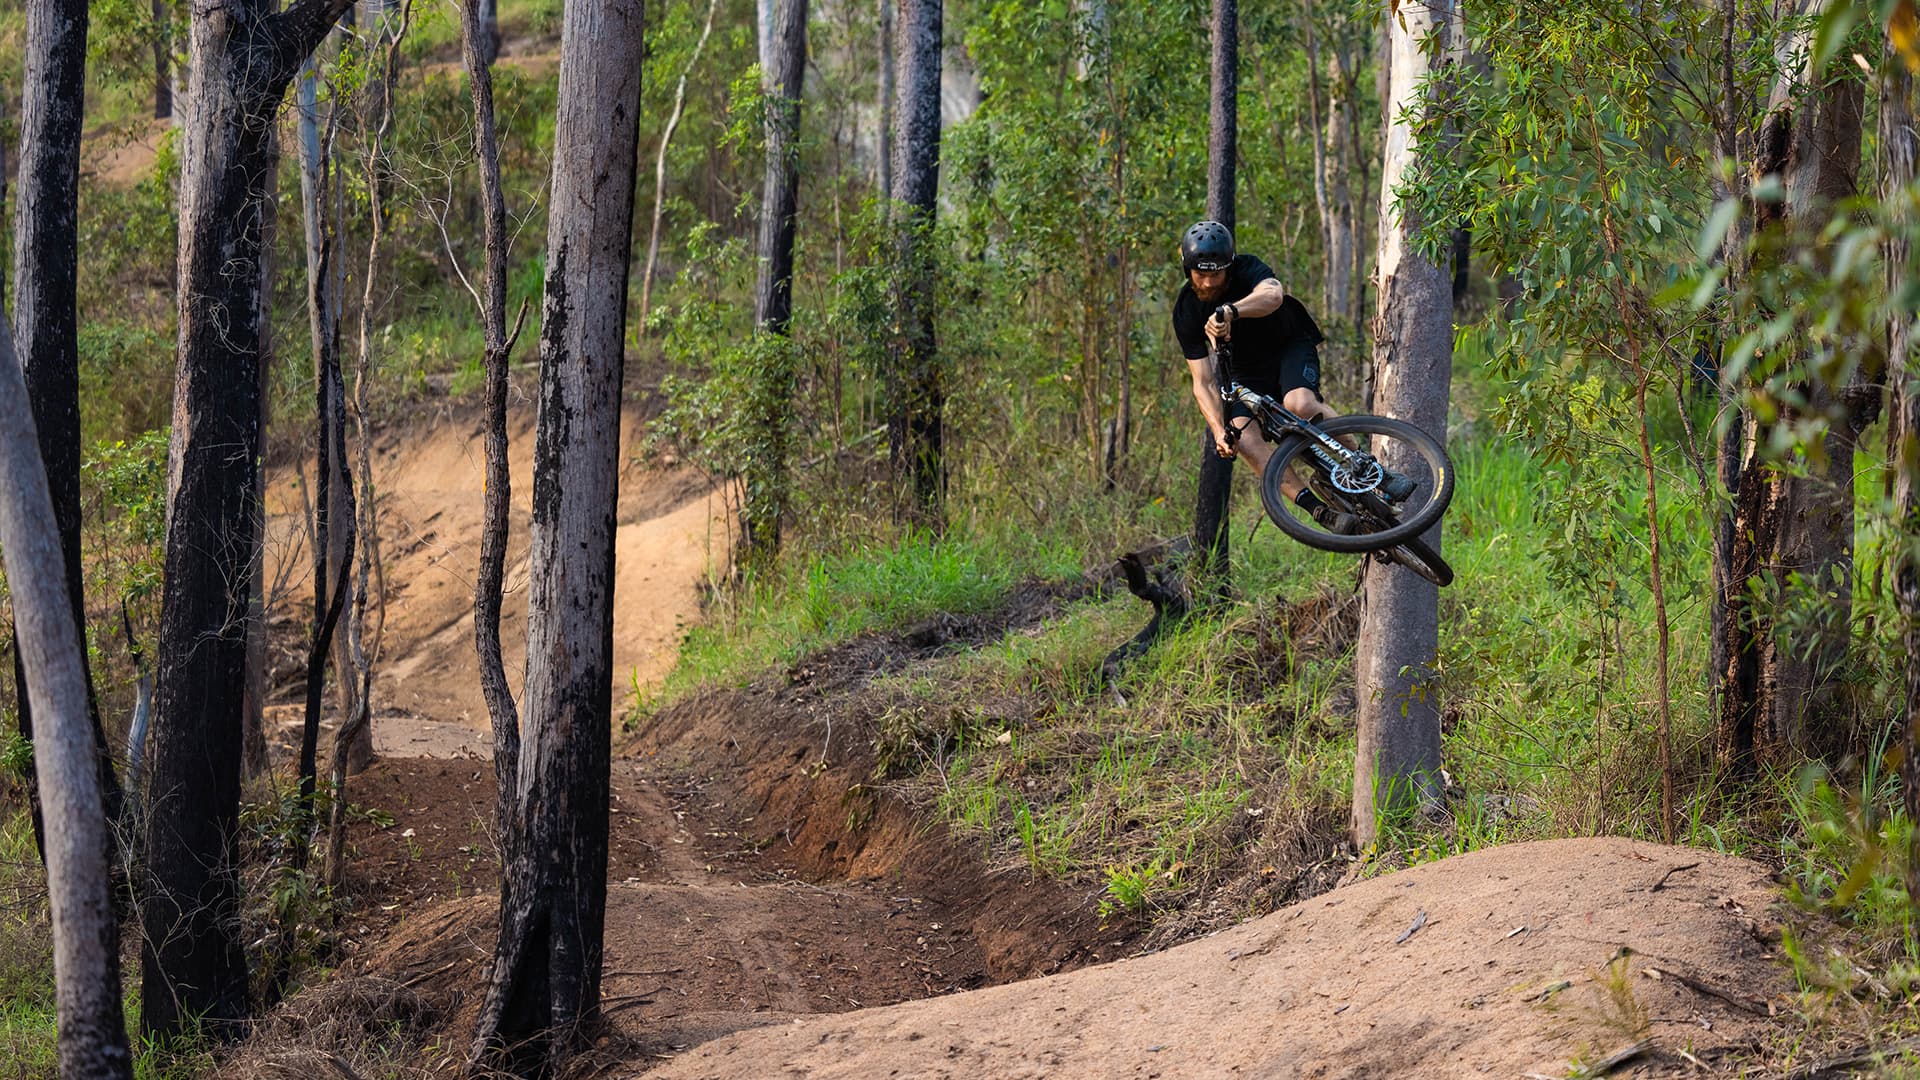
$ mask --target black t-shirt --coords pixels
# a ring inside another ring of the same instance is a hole
[[[1233,322],[1231,339],[1235,377],[1250,389],[1277,396],[1282,391],[1278,384],[1281,357],[1288,346],[1299,344],[1318,345],[1326,339],[1302,303],[1289,293],[1279,309],[1264,317],[1241,315]],[[1227,285],[1221,299],[1210,305],[1202,304],[1195,295],[1190,281],[1181,288],[1173,308],[1173,326],[1186,359],[1205,359],[1208,354],[1208,343],[1203,326],[1219,304],[1244,300],[1262,280],[1276,277],[1270,267],[1257,257],[1239,253],[1229,267]]]

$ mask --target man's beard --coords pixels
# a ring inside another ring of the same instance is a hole
[[[1204,288],[1196,284],[1194,290],[1196,298],[1203,304],[1216,304],[1222,300],[1227,289],[1226,282],[1212,288]]]

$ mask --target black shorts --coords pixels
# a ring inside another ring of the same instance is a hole
[[[1247,385],[1280,401],[1293,389],[1306,388],[1313,392],[1316,399],[1324,401],[1320,393],[1320,369],[1316,345],[1310,342],[1298,341],[1284,347],[1276,365],[1256,373],[1256,377],[1245,380]],[[1251,410],[1238,400],[1227,402],[1229,418],[1251,418]]]

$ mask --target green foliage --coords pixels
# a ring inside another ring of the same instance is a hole
[[[34,762],[32,740],[21,737],[14,725],[9,724],[5,731],[0,731],[0,772],[23,782],[30,774]]]
[[[1792,815],[1799,827],[1781,839],[1780,851],[1789,879],[1787,896],[1796,903],[1833,913],[1882,936],[1891,934],[1909,940],[1913,914],[1902,879],[1913,826],[1900,803],[1895,774],[1877,757],[1870,761],[1855,790],[1839,786],[1818,767],[1805,767],[1788,793]],[[1883,754],[1894,732],[1882,731],[1879,749]],[[1920,961],[1920,952],[1908,957]]]
[[[1137,916],[1147,912],[1155,887],[1155,879],[1165,871],[1157,864],[1143,866],[1142,865],[1112,866],[1106,869],[1106,897],[1101,900],[1098,911],[1103,918],[1119,913]]]

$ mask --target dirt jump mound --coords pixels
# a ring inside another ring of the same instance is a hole
[[[1791,988],[1777,960],[1768,874],[1754,863],[1710,853],[1611,838],[1517,844],[1468,854],[1351,885],[1167,952],[1022,983],[737,1033],[696,1048],[645,1076],[661,1078],[884,1077],[1411,1077],[1557,1075],[1610,1060],[1657,1073],[1712,1065],[1753,1046],[1774,1002]]]

